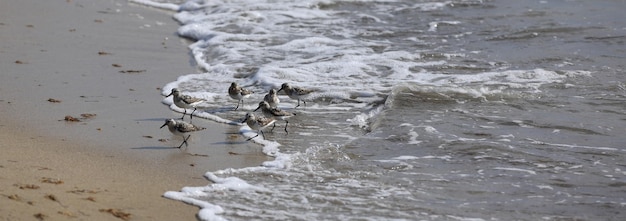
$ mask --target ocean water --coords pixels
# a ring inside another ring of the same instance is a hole
[[[276,129],[252,140],[272,159],[256,167],[206,171],[207,186],[192,186],[166,192],[165,197],[200,206],[198,217],[203,220],[626,220],[626,39],[625,0],[548,0],[526,1],[504,0],[397,1],[275,0],[190,1],[181,3],[138,0],[134,2],[177,11],[174,18],[181,23],[178,34],[193,41],[189,47],[201,73],[180,73],[180,78],[164,83],[163,96],[176,87],[184,93],[209,100],[196,116],[237,127],[243,141],[257,132],[239,123],[247,112],[252,112],[268,91],[284,83],[318,90],[306,99],[306,106],[295,107],[297,102],[281,94],[279,108],[298,114],[289,120],[288,133],[282,130],[286,122],[279,121]],[[226,95],[232,81],[256,92],[238,111],[232,111],[237,103]],[[178,112],[169,97],[162,102]]]

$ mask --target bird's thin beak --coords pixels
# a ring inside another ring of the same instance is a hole
[[[257,107],[253,112],[257,112],[256,111],[261,108],[261,106]]]
[[[160,129],[167,125],[167,123],[164,124],[160,127]]]
[[[171,93],[165,97],[168,97],[174,94],[172,93],[174,92]]]
[[[245,118],[244,119],[241,123],[245,123],[246,122],[248,118],[247,117]]]
[[[277,92],[277,93],[283,90],[283,88],[280,88]]]

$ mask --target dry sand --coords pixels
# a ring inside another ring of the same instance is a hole
[[[0,220],[194,220],[198,208],[161,197],[165,191],[178,190],[185,186],[200,186],[209,184],[202,176],[205,172],[232,167],[236,168],[257,165],[269,159],[261,153],[260,146],[247,142],[238,133],[238,127],[216,123],[194,117],[194,123],[209,129],[192,135],[188,148],[180,150],[175,148],[182,140],[159,128],[166,118],[181,117],[161,103],[160,87],[181,75],[198,72],[186,47],[187,42],[174,34],[179,25],[171,18],[172,12],[136,5],[120,0],[91,1],[87,0],[2,0],[0,7]],[[78,118],[81,122],[69,122],[64,120],[67,115]]]

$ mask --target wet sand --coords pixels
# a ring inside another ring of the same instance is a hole
[[[254,166],[269,159],[261,153],[260,146],[247,142],[238,133],[238,127],[195,118],[193,122],[208,129],[192,135],[187,148],[177,149],[182,139],[172,135],[165,128],[159,129],[165,119],[182,117],[161,103],[160,87],[181,75],[198,72],[186,47],[188,42],[174,34],[179,25],[171,17],[173,12],[150,8],[118,0],[93,1],[81,0],[7,0],[0,3],[0,115],[0,220],[66,220],[71,217],[81,220],[194,220],[198,209],[180,202],[163,198],[163,192],[190,186],[208,185],[203,173],[224,168]],[[80,121],[66,121],[72,117]]]

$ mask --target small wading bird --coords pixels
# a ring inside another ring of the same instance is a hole
[[[180,93],[180,92],[177,88],[173,88],[170,94],[165,97],[168,97],[174,95],[173,100],[175,105],[179,107],[184,109],[184,113],[182,118],[180,119],[184,121],[184,117],[186,114],[187,108],[193,108],[193,110],[191,114],[190,115],[190,122],[196,109],[198,105],[206,101],[206,100],[198,98],[195,98],[188,95],[184,95]]]
[[[287,129],[288,123],[287,119],[296,115],[295,113],[291,113],[277,108],[271,108],[269,104],[265,101],[261,101],[258,107],[253,111],[258,111],[256,110],[261,109],[262,112],[265,117],[283,120],[287,123],[286,124],[284,130],[284,131],[288,133]],[[272,132],[275,126],[275,123],[273,128],[272,126]]]
[[[190,123],[185,122],[172,119],[169,119],[165,121],[165,123],[159,128],[163,128],[164,126],[168,126],[169,131],[172,133],[183,137],[183,142],[177,147],[180,149],[184,143],[187,148],[188,144],[187,141],[191,135],[189,133],[200,131],[205,129],[207,128],[197,126]]]
[[[290,98],[298,101],[298,103],[296,107],[300,107],[300,103],[301,99],[304,103],[306,108],[306,101],[302,99],[304,98],[310,94],[316,90],[314,90],[301,88],[299,87],[293,87],[291,86],[287,83],[283,83],[278,91],[279,92],[283,90],[285,91],[285,92]]]
[[[241,103],[243,107],[243,103],[244,105],[243,99],[246,98],[250,97],[253,92],[247,89],[241,87],[236,84],[238,83],[232,82],[231,85],[228,90],[228,93],[230,97],[238,101],[237,105],[235,109],[236,111],[238,108],[240,103]]]
[[[258,117],[252,113],[247,113],[245,118],[242,123],[245,122],[251,129],[256,130],[257,130],[257,135],[253,137],[247,139],[247,141],[251,140],[259,135],[259,132],[262,136],[264,140],[265,138],[262,130],[271,124],[272,124],[276,121],[275,119],[258,116]]]
[[[273,108],[277,108],[280,101],[277,95],[277,91],[275,89],[271,89],[268,93],[268,94],[265,95],[264,100],[265,101]]]

